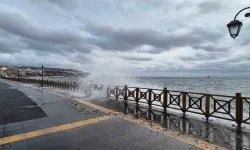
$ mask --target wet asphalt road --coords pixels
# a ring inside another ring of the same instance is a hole
[[[35,137],[5,144],[0,146],[1,149],[19,149],[17,150],[28,149],[36,150],[43,149],[63,149],[67,150],[98,149],[142,149],[172,149],[176,150],[189,149],[200,149],[192,145],[180,141],[153,130],[144,127],[118,117],[92,124],[58,132]],[[29,113],[24,116],[28,116],[29,120],[16,120],[11,123],[4,122],[0,127],[1,137],[6,137],[18,134],[45,129],[50,127],[54,127],[74,122],[109,115],[85,105],[75,102],[70,99],[59,97],[53,94],[18,83],[11,83],[12,87],[1,82],[0,79],[0,91],[3,91],[7,89],[13,90],[11,94],[7,92],[1,92],[6,95],[1,96],[0,102],[15,101],[15,97],[26,97],[20,99],[21,103],[17,106],[28,106],[37,104],[37,108],[41,109],[45,115],[41,117],[35,118],[29,117],[36,113]],[[12,108],[12,105],[8,105],[9,108]],[[20,91],[25,94],[25,95],[20,94]],[[1,109],[6,107],[1,105]],[[14,104],[15,107],[15,103],[7,103],[10,104]]]

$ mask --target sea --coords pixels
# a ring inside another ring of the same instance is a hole
[[[195,92],[212,94],[216,94],[233,96],[237,93],[241,93],[245,97],[250,97],[250,77],[193,77],[120,77],[96,76],[94,77],[89,77],[85,78],[77,77],[44,77],[45,80],[63,81],[70,82],[75,82],[83,84],[97,84],[117,86],[122,86],[126,85],[129,87],[139,87],[143,88],[162,89],[165,87],[171,90],[183,91],[188,92]]]

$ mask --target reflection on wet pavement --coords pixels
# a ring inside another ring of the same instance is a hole
[[[103,106],[107,108],[122,112],[128,115],[132,115],[137,118],[153,122],[160,125],[165,128],[180,132],[180,136],[182,134],[197,138],[229,149],[246,150],[250,149],[250,132],[245,130],[244,128],[242,129],[234,127],[226,126],[218,124],[192,118],[187,117],[183,117],[175,114],[161,112],[160,110],[152,110],[146,107],[140,107],[142,106],[137,107],[133,104],[128,104],[118,101],[109,100],[105,99],[88,99],[93,103]]]

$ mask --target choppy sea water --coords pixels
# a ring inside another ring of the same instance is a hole
[[[67,77],[63,78],[44,78],[46,79],[58,81],[62,81],[83,83],[91,83],[109,85],[114,85],[121,86],[126,85],[132,87],[154,88],[161,89],[166,86],[170,90],[175,90],[189,92],[197,92],[215,94],[228,95],[233,96],[237,93],[242,93],[242,96],[250,97],[250,77],[241,78],[239,77],[213,77],[209,78],[201,77],[150,77],[125,78],[100,77],[82,78],[76,77]]]

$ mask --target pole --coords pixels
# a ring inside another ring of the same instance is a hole
[[[43,68],[42,70],[42,84],[41,84],[43,88]]]
[[[243,101],[241,95],[241,93],[236,93],[236,122],[239,128],[240,127],[241,127],[242,122],[243,118]]]
[[[20,78],[19,70],[18,68],[18,83],[20,81],[19,76]]]

